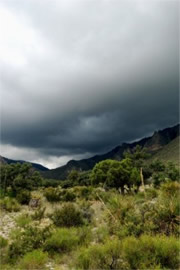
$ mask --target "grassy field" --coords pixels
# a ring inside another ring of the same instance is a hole
[[[1,235],[0,239],[1,251],[1,269],[19,269],[24,270],[29,269],[47,269],[51,270],[74,269],[178,269],[179,261],[178,216],[178,198],[179,184],[176,182],[171,182],[163,185],[158,190],[151,187],[146,187],[146,192],[141,192],[122,195],[116,190],[112,189],[107,191],[101,188],[85,187],[85,186],[69,188],[70,189],[54,188],[59,195],[54,202],[52,197],[50,196],[50,192],[55,191],[51,188],[45,189],[41,189],[32,192],[32,198],[39,198],[41,203],[38,208],[32,208],[26,205],[21,205],[17,204],[15,208],[11,206],[11,198],[7,198],[1,199]],[[7,207],[2,204],[5,199]]]

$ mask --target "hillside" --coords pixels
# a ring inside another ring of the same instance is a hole
[[[29,161],[19,160],[14,160],[6,158],[2,156],[0,156],[0,164],[7,164],[22,163],[20,164],[26,163],[30,163],[34,169],[35,169],[41,172],[43,171],[44,172],[49,170],[49,169],[40,164],[28,162]]]
[[[132,149],[137,145],[141,145],[142,147],[146,147],[151,154],[155,157],[159,157],[155,155],[162,152],[161,156],[166,156],[166,160],[174,161],[174,155],[176,154],[171,155],[171,149],[170,151],[171,146],[166,149],[165,147],[171,142],[179,136],[179,124],[175,126],[167,128],[163,130],[157,131],[151,136],[132,143],[124,143],[121,145],[116,147],[112,150],[107,153],[101,155],[97,155],[87,159],[83,159],[78,161],[74,160],[69,161],[67,164],[61,167],[44,172],[42,174],[45,178],[58,179],[62,180],[66,178],[69,172],[73,169],[84,171],[92,169],[97,162],[107,159],[112,159],[121,160],[123,156],[123,152],[128,149]],[[178,145],[176,151],[177,153],[179,150]],[[176,152],[173,149],[173,153]],[[166,155],[166,151],[169,153]],[[175,155],[178,156],[178,153]],[[178,160],[176,157],[176,161]]]
[[[180,136],[176,137],[176,138],[166,145],[160,150],[155,154],[153,155],[151,159],[154,158],[152,159],[156,158],[162,160],[164,162],[173,161],[171,162],[175,163],[178,167],[180,163],[180,158],[179,154],[180,154],[179,150]]]

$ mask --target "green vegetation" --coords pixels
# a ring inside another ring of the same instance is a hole
[[[178,136],[168,144],[166,145],[160,150],[152,156],[150,160],[152,161],[154,159],[158,159],[165,163],[168,163],[169,161],[173,162],[176,166],[179,166],[180,158],[179,153],[180,137]]]
[[[2,220],[1,224],[2,232],[0,239],[1,265],[2,269],[63,269],[122,269],[126,270],[137,269],[178,269],[180,248],[179,241],[179,229],[180,217],[179,192],[180,188],[179,177],[179,171],[173,163],[165,163],[156,159],[149,163],[145,161],[147,157],[146,150],[136,146],[134,150],[124,153],[124,159],[120,161],[109,160],[101,161],[90,172],[78,172],[74,170],[70,173],[67,180],[51,183],[43,180],[26,165],[2,165],[1,197],[0,202]],[[38,200],[39,204],[31,205],[31,200]]]
[[[50,238],[46,240],[44,247],[44,249],[50,253],[57,253],[57,252],[61,253],[61,252],[63,253],[71,251],[73,248],[77,246],[79,242],[79,238],[77,232],[78,231],[74,228],[60,228],[62,229],[57,229],[51,236]]]
[[[24,270],[24,269],[28,270],[37,269],[43,269],[44,266],[48,259],[48,254],[40,250],[33,250],[32,252],[26,253],[22,259],[21,260],[18,266],[19,266],[20,269]]]
[[[57,208],[51,216],[51,218],[56,226],[59,227],[65,227],[80,226],[84,223],[82,214],[79,209],[77,209],[73,203],[67,203],[63,205],[62,208],[58,209]]]
[[[3,209],[9,212],[15,212],[19,211],[21,206],[20,205],[15,198],[5,197],[4,198],[0,200],[0,207],[3,211]]]

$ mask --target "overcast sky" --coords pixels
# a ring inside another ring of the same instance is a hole
[[[164,128],[178,123],[178,82],[179,78],[178,61],[178,0],[11,0],[0,0],[0,77],[1,99],[1,154],[6,157],[37,162],[52,168],[65,164],[70,159],[78,159],[105,152],[125,141],[129,142],[151,134],[155,130]]]

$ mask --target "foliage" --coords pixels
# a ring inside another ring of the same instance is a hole
[[[26,213],[25,213],[23,214],[22,214],[16,218],[16,223],[18,226],[23,228],[30,224],[30,223],[32,220],[30,216]]]
[[[21,190],[18,192],[16,197],[19,203],[24,204],[29,204],[29,202],[31,198],[31,194],[29,190],[24,190],[26,189],[22,190]]]
[[[156,187],[160,186],[161,184],[170,180],[173,181],[179,181],[179,171],[175,166],[174,164],[170,162],[166,165],[161,161],[157,159],[150,164],[150,168],[153,170],[152,177],[155,188]]]
[[[112,240],[108,239],[108,241],[104,244],[97,244],[81,250],[79,256],[78,255],[76,266],[80,269],[129,269],[127,263],[123,260],[122,256],[121,245],[120,241],[116,240],[117,239]]]
[[[0,264],[6,263],[7,259],[7,252],[8,244],[8,240],[0,235]],[[1,269],[4,269],[2,266]]]
[[[0,249],[1,249],[7,246],[8,244],[8,240],[3,237],[0,235]]]
[[[130,237],[124,239],[122,245],[124,256],[130,265],[130,269],[156,269],[158,266],[161,269],[178,269],[179,251],[179,245],[178,240],[172,237],[169,238],[164,236],[158,236],[154,237],[149,235],[142,235],[140,238]]]
[[[35,211],[31,216],[32,219],[35,220],[39,220],[40,221],[43,217],[44,219],[44,215],[45,213],[46,207],[38,207],[36,211],[35,209]]]
[[[74,191],[67,190],[64,195],[62,199],[62,200],[67,202],[71,202],[75,201],[76,197],[76,195],[72,192]]]
[[[78,182],[79,178],[79,172],[78,171],[73,169],[74,170],[71,170],[67,178],[67,179],[73,183],[74,182]]]
[[[9,212],[16,212],[20,210],[20,205],[15,198],[5,197],[5,198],[0,200],[0,208],[5,210]]]
[[[61,198],[62,192],[60,188],[57,188],[49,187],[44,190],[44,195],[49,202],[56,202],[61,200]]]
[[[126,185],[130,188],[134,185],[138,187],[140,186],[140,174],[136,168],[131,165],[133,165],[131,159],[127,158],[121,161],[109,160],[102,161],[95,165],[95,167],[93,168],[91,176],[92,184],[95,185],[102,183],[107,187],[119,189],[120,188],[122,193],[124,193],[125,184]]]
[[[16,257],[23,256],[25,253],[33,251],[34,249],[38,249],[42,247],[47,238],[50,237],[51,233],[51,228],[49,227],[41,228],[43,229],[36,227],[38,226],[32,226],[28,225],[23,231],[18,232],[18,236],[17,238],[16,233],[12,238],[12,242],[9,247],[8,254],[9,258],[12,262],[18,258]]]
[[[139,145],[136,145],[133,149],[129,149],[123,153],[125,159],[131,159],[132,163],[133,163],[133,167],[140,168],[144,166],[144,161],[151,156],[150,155],[149,153],[148,153],[146,148]]]
[[[48,254],[39,249],[35,249],[37,250],[34,250],[25,254],[23,258],[21,260],[18,266],[19,266],[20,269],[24,270],[24,269],[28,270],[37,269],[43,269],[48,259]]]
[[[48,251],[50,253],[58,253],[71,251],[73,248],[77,246],[79,242],[79,238],[77,234],[77,230],[74,228],[60,228],[54,232],[51,236],[51,237],[47,239],[44,246],[44,250]]]
[[[32,168],[31,164],[27,163],[19,164],[21,163],[17,163],[13,164],[9,164],[1,165],[1,181],[0,185],[4,192],[5,195],[8,187],[10,187],[11,188],[14,195],[20,191],[21,189],[32,190],[37,187],[41,185],[42,178],[41,177],[39,173],[40,172],[35,171]]]
[[[58,209],[57,208],[51,216],[51,218],[56,226],[60,227],[64,227],[79,226],[83,225],[84,222],[82,214],[75,206],[73,203],[67,203],[63,205],[62,208]]]

